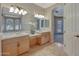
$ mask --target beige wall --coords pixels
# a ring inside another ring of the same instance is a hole
[[[34,11],[39,14],[43,14],[44,16],[44,9],[38,6],[31,3],[2,3],[1,6],[6,7],[11,7],[11,5],[14,5],[15,7],[18,6],[23,8],[27,10],[29,12],[27,13],[34,14]]]
[[[0,56],[1,56],[1,40],[0,40]],[[1,10],[1,4],[0,4],[0,10]],[[0,23],[0,29],[1,29],[1,23]],[[0,39],[1,39],[1,36],[0,36]],[[2,16],[0,15],[0,16]],[[1,12],[0,13],[1,13]],[[1,17],[0,18],[1,18]],[[1,21],[1,20],[0,20]]]
[[[1,39],[0,42],[0,57],[1,55],[1,49],[2,51],[1,46]]]

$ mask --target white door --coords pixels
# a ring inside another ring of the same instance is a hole
[[[79,55],[79,36],[78,38],[79,34],[79,4],[74,4],[76,3],[72,4],[66,4],[64,7],[64,32],[65,30],[64,37],[64,43],[65,47],[64,48],[65,52],[69,55]]]
[[[71,4],[66,4],[64,7],[64,48],[65,52],[69,55],[73,55],[73,50],[72,49],[73,45],[72,44],[73,40],[73,36],[72,23],[71,14],[72,14],[71,10],[70,6],[71,8]]]
[[[75,24],[75,32],[74,30],[75,34],[73,42],[74,41],[75,42],[74,45],[75,55],[78,56],[79,56],[79,4],[78,3],[74,5],[76,6],[74,8],[75,16],[74,14],[75,19],[74,17],[75,22],[74,20]]]

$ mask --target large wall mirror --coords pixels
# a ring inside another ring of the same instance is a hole
[[[36,30],[39,31],[45,28],[48,28],[49,26],[49,20],[45,19],[37,18],[35,18],[36,24]]]
[[[20,31],[21,29],[21,19],[19,18],[5,17],[4,18],[4,32],[9,32],[16,31]]]
[[[49,20],[45,20],[45,27],[48,28],[49,26]]]

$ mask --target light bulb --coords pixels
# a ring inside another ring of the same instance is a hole
[[[14,13],[18,13],[19,11],[19,9],[17,7],[14,11]]]
[[[38,17],[40,15],[36,14],[35,13],[34,17]]]
[[[23,13],[23,9],[22,8],[19,12],[19,14],[22,14]]]
[[[27,13],[27,11],[25,11],[21,14],[24,15],[28,14]]]
[[[44,18],[44,16],[42,15],[35,14],[34,17],[40,18]]]
[[[43,15],[39,15],[39,18],[44,18],[44,16]]]
[[[10,7],[9,12],[14,12],[14,8],[12,7]]]

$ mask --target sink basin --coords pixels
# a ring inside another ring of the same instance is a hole
[[[28,34],[31,36],[41,35],[38,33],[34,33],[36,34]]]

